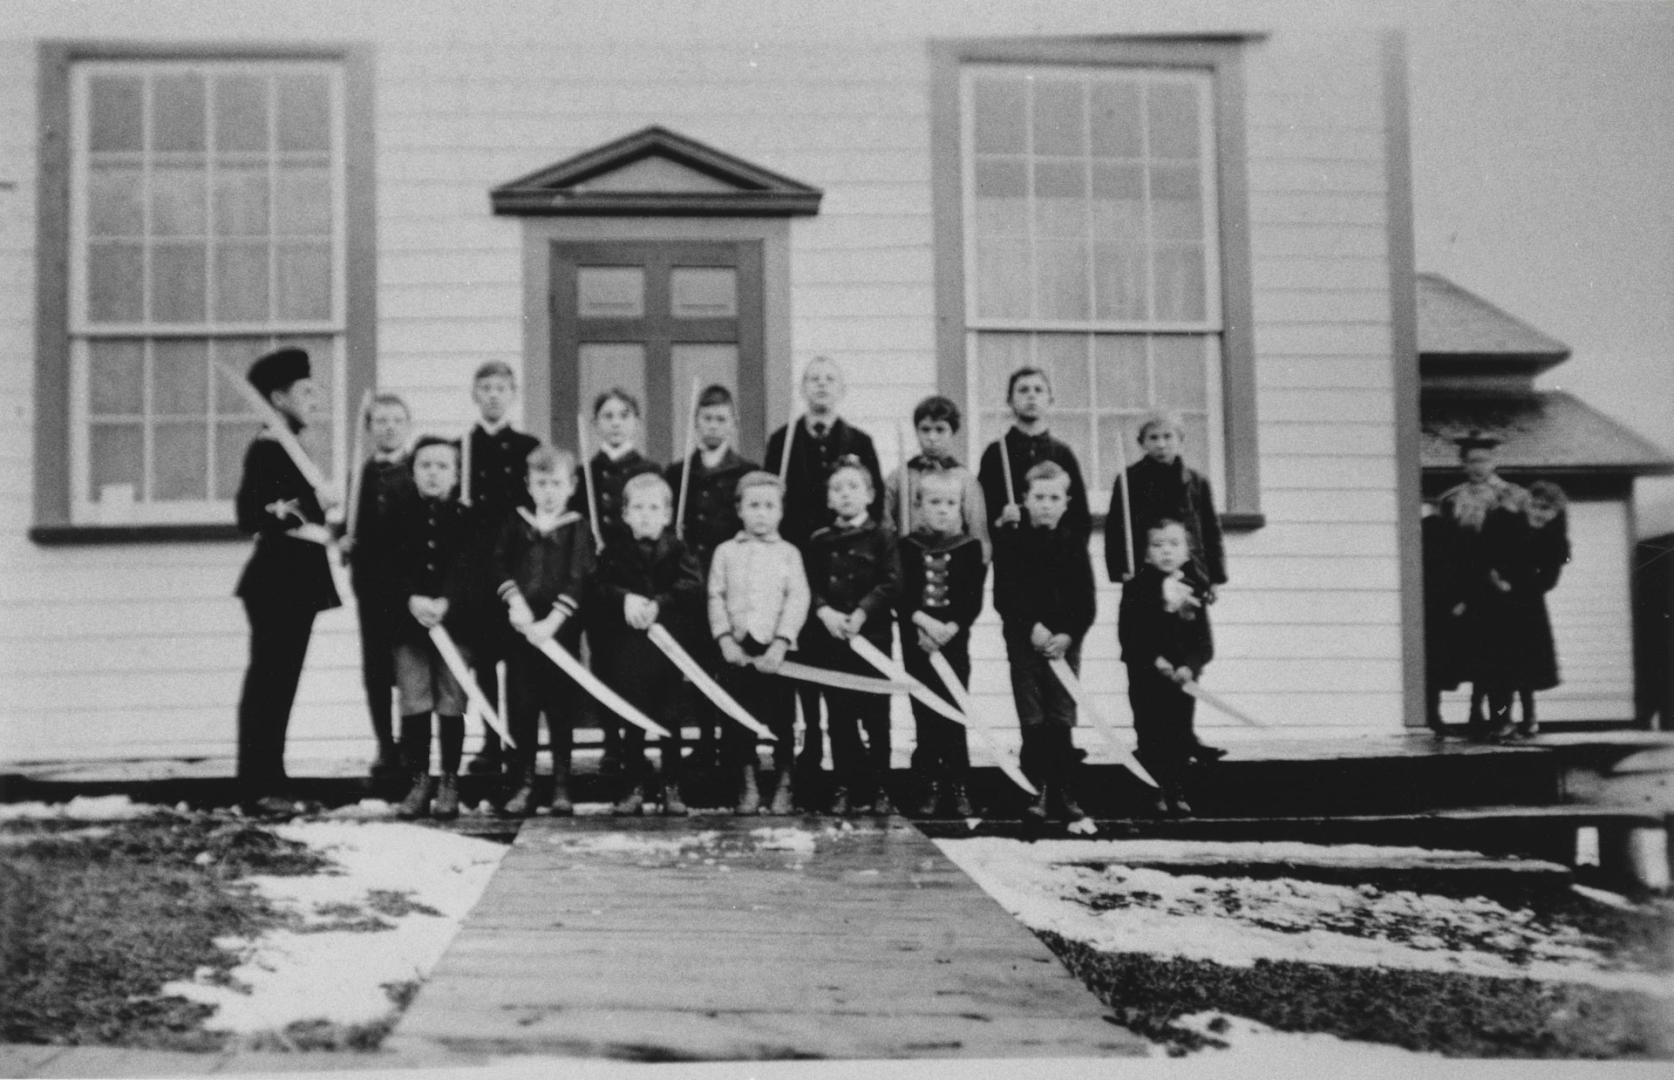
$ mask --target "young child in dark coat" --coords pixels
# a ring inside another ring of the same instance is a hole
[[[598,552],[622,530],[623,488],[636,475],[659,472],[657,465],[639,452],[637,446],[642,413],[639,399],[622,387],[612,387],[595,397],[592,412],[599,448],[578,472],[569,508],[582,516],[592,531]],[[603,755],[600,765],[601,775],[616,776],[622,767],[619,723],[604,707],[590,699],[582,704],[583,726],[598,726],[603,738]],[[587,618],[586,636],[591,664],[597,669],[599,652],[614,615],[591,610]],[[595,614],[607,622],[597,629],[593,624]]]
[[[1061,467],[1070,482],[1063,524],[1085,537],[1091,534],[1091,516],[1087,492],[1074,450],[1049,433],[1049,412],[1053,399],[1050,380],[1042,367],[1026,366],[1013,371],[1008,379],[1007,404],[1013,415],[1012,425],[994,442],[987,446],[980,460],[978,478],[995,532],[1020,526],[1026,517],[1021,507],[1028,487],[1027,476],[1035,465],[1049,461]],[[1011,488],[1007,489],[1008,461]]]
[[[595,548],[586,521],[564,507],[571,494],[575,462],[571,452],[543,446],[528,455],[527,483],[535,507],[519,509],[503,526],[495,548],[493,571],[511,628],[520,636],[508,654],[508,721],[515,745],[509,776],[510,794],[501,811],[511,817],[526,817],[534,812],[540,718],[545,713],[552,759],[553,788],[549,810],[557,817],[574,813],[569,791],[575,715],[581,691],[538,647],[550,640],[573,655],[579,653],[581,620],[577,617],[595,565]]]
[[[861,636],[887,655],[891,650],[891,612],[899,596],[902,573],[894,533],[873,519],[868,508],[875,498],[871,473],[858,457],[840,459],[828,482],[829,502],[836,520],[809,539],[806,562],[814,618],[810,619],[801,640],[811,663],[836,670],[876,677],[877,672],[849,648],[848,639]],[[891,752],[889,697],[827,687],[822,692],[826,700],[836,785],[830,806],[832,814],[895,812],[886,787]]]
[[[901,540],[902,591],[897,610],[905,670],[952,704],[956,703],[931,664],[931,654],[941,653],[964,686],[969,684],[971,668],[969,649],[970,627],[981,613],[987,570],[982,540],[965,530],[964,500],[969,472],[921,471],[916,482],[916,504],[911,515],[920,527]],[[913,810],[927,818],[943,808],[960,818],[974,815],[966,787],[970,759],[964,728],[914,700],[912,707],[917,732],[911,770],[922,783],[921,798]]]
[[[680,791],[682,744],[680,726],[672,714],[683,679],[678,670],[645,635],[653,623],[660,623],[681,643],[693,640],[703,606],[703,579],[696,560],[670,529],[672,493],[660,474],[646,473],[631,478],[623,487],[624,528],[615,532],[601,553],[594,581],[597,639],[594,662],[601,678],[627,700],[671,732],[660,744],[664,815],[684,815],[688,812]],[[624,721],[619,731],[625,787],[612,812],[623,816],[642,813],[648,768],[644,758],[645,731]]]
[[[413,783],[397,814],[408,819],[432,814],[439,819],[451,819],[459,813],[458,774],[463,748],[466,693],[437,651],[427,632],[441,624],[470,664],[468,645],[470,625],[463,597],[466,583],[465,564],[470,548],[470,524],[466,510],[454,496],[458,472],[458,445],[429,435],[416,442],[412,460],[416,492],[396,513],[393,523],[396,534],[394,564],[397,587],[409,613],[397,633],[394,657],[402,718],[401,747]],[[429,772],[432,712],[436,716],[441,762],[441,785],[434,785]]]
[[[1128,674],[1128,694],[1138,741],[1138,757],[1161,785],[1161,809],[1180,816],[1191,812],[1182,794],[1182,776],[1197,744],[1193,728],[1196,701],[1182,687],[1197,678],[1214,654],[1207,610],[1208,583],[1191,561],[1188,533],[1182,523],[1163,518],[1146,529],[1145,565],[1123,587],[1118,619],[1118,636]]]
[[[737,486],[741,478],[760,467],[740,456],[735,449],[736,418],[733,394],[723,385],[710,385],[700,393],[693,421],[698,444],[687,459],[669,464],[663,475],[676,495],[676,534],[695,555],[706,577],[717,547],[737,536],[742,526],[737,507]],[[682,696],[681,713],[699,732],[689,761],[697,766],[717,764],[728,719],[705,697],[689,684]],[[706,636],[693,655],[713,675],[725,666],[713,640]]]
[[[1208,478],[1185,464],[1182,455],[1186,428],[1177,414],[1156,411],[1141,419],[1137,439],[1145,454],[1115,479],[1104,534],[1105,565],[1110,582],[1124,582],[1136,569],[1129,565],[1128,546],[1131,536],[1139,562],[1145,562],[1145,538],[1154,524],[1166,520],[1181,523],[1188,538],[1188,558],[1194,577],[1207,583],[1203,602],[1213,604],[1227,579],[1222,529]],[[1201,761],[1214,761],[1226,756],[1223,748],[1195,743],[1191,755]],[[1124,510],[1129,524],[1123,527]]]
[[[1056,462],[1046,461],[1033,466],[1026,475],[1024,500],[1027,522],[996,530],[995,605],[1001,615],[1013,693],[1022,731],[1021,769],[1041,793],[1027,811],[1036,822],[1055,814],[1071,825],[1087,818],[1073,797],[1074,770],[1082,758],[1071,739],[1077,711],[1073,698],[1051,670],[1050,660],[1061,659],[1079,673],[1080,646],[1096,615],[1096,601],[1087,536],[1070,517],[1072,477]]]
[[[476,639],[469,643],[476,661],[477,682],[487,700],[499,708],[497,668],[517,642],[505,623],[490,572],[493,550],[502,527],[518,510],[532,507],[525,481],[527,456],[540,444],[536,437],[512,427],[511,410],[518,392],[514,370],[506,362],[495,360],[480,364],[473,376],[472,397],[480,415],[461,441],[460,500],[468,509],[472,529],[465,590]],[[470,773],[499,777],[504,763],[501,743],[493,729],[486,729],[480,753],[469,764]]]
[[[791,682],[775,676],[805,625],[811,598],[801,552],[779,535],[784,487],[775,474],[759,471],[748,474],[737,485],[737,500],[742,529],[717,549],[710,566],[707,585],[709,629],[724,663],[719,677],[729,693],[776,737],[772,752],[775,773],[768,811],[778,816],[791,813],[794,796],[795,691]],[[724,743],[728,766],[738,770],[736,813],[744,815],[757,813],[762,804],[755,773],[759,765],[757,735],[739,724],[728,724]]]
[[[372,439],[373,451],[360,468],[352,530],[339,542],[351,568],[361,646],[363,682],[378,752],[370,772],[377,793],[385,794],[391,783],[405,779],[393,728],[392,693],[395,683],[393,661],[394,631],[406,615],[405,598],[397,594],[392,575],[393,536],[390,523],[396,507],[415,494],[408,444],[410,414],[405,402],[394,394],[378,394],[364,420]]]

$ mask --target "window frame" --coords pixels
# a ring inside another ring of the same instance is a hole
[[[1219,393],[1221,412],[1220,440],[1224,448],[1223,526],[1236,530],[1261,527],[1252,294],[1242,49],[1250,35],[1220,37],[1008,38],[931,42],[931,122],[937,329],[937,371],[939,388],[957,401],[966,402],[977,375],[969,348],[970,319],[964,206],[966,177],[964,82],[967,67],[1059,65],[1197,70],[1208,74],[1214,122],[1216,245],[1219,271],[1221,366]],[[973,461],[983,448],[975,444],[976,423],[967,430],[967,452]]]
[[[74,67],[90,61],[149,63],[324,62],[340,68],[343,141],[342,172],[342,277],[334,286],[341,308],[340,353],[335,364],[333,394],[350,403],[376,384],[376,265],[372,74],[372,49],[360,43],[255,44],[46,41],[37,46],[39,148],[37,188],[34,521],[29,538],[40,544],[118,543],[237,539],[240,535],[232,522],[207,520],[103,525],[76,521],[74,440],[86,437],[73,426],[80,412],[73,396],[75,365],[72,352],[83,325],[73,289],[76,284],[72,155]],[[267,337],[269,323],[235,328]],[[347,431],[336,431],[333,438],[344,442]]]

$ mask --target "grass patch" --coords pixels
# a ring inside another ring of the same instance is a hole
[[[204,1051],[222,1049],[228,1036],[202,1030],[209,1006],[157,995],[165,982],[190,978],[199,967],[225,974],[237,960],[214,943],[220,936],[251,937],[284,920],[270,905],[238,880],[250,874],[289,875],[316,873],[330,865],[325,859],[260,827],[224,816],[170,815],[116,823],[94,830],[20,821],[0,827],[0,982],[8,988],[0,1004],[0,1041],[73,1045],[114,1045]]]
[[[1206,961],[1128,953],[1106,953],[1047,931],[1038,933],[1045,943],[1109,1007],[1124,1026],[1167,1046],[1171,1055],[1226,1043],[1174,1023],[1181,1016],[1216,1011],[1251,1019],[1285,1032],[1315,1032],[1461,1057],[1674,1059],[1674,1003],[1640,994],[1575,985],[1431,972],[1260,960],[1246,968]]]

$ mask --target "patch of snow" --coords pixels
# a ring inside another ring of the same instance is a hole
[[[818,846],[815,834],[805,829],[790,827],[763,827],[752,830],[749,834],[762,851],[782,851],[803,854],[813,854]]]
[[[1251,1075],[1289,1075],[1303,1062],[1313,1075],[1364,1076],[1367,1069],[1385,1065],[1407,1066],[1440,1063],[1451,1060],[1438,1053],[1413,1051],[1393,1045],[1346,1040],[1330,1034],[1284,1032],[1251,1019],[1215,1012],[1205,1012],[1177,1017],[1172,1023],[1229,1044],[1226,1048],[1204,1048],[1197,1057],[1213,1060],[1223,1055]]]
[[[683,835],[666,836],[627,831],[603,833],[549,833],[539,837],[542,843],[560,847],[567,853],[578,855],[621,855],[645,857],[664,857],[677,856],[685,852],[711,847],[721,834],[713,830],[703,830]]]
[[[242,954],[241,963],[228,973],[232,985],[209,984],[199,979],[169,983],[161,991],[216,1006],[216,1013],[205,1023],[210,1029],[246,1033],[282,1029],[293,1022],[322,1019],[345,1025],[376,1022],[394,1011],[384,986],[423,979],[439,959],[461,923],[476,902],[507,849],[505,845],[413,825],[338,820],[295,823],[274,827],[274,833],[320,851],[335,863],[335,872],[293,877],[259,876],[245,879],[280,910],[300,917],[303,929],[282,929],[228,944]],[[390,893],[418,909],[400,915],[376,913],[372,892]],[[375,918],[389,926],[382,930],[333,930],[352,910],[354,919]]]
[[[1674,981],[1661,973],[1619,969],[1590,938],[1571,928],[1535,925],[1530,912],[1508,910],[1492,900],[1309,882],[1293,879],[1257,880],[1211,876],[1121,864],[1121,850],[1144,850],[1145,842],[1023,842],[995,837],[936,841],[943,852],[1028,927],[1054,932],[1106,952],[1174,956],[1246,967],[1260,960],[1283,960],[1358,967],[1383,967],[1585,984],[1674,997]],[[1165,845],[1186,855],[1208,847],[1226,861],[1260,863],[1283,851],[1285,861],[1320,863],[1345,855],[1362,860],[1369,850],[1334,850],[1324,845],[1205,844],[1170,841]],[[1108,866],[1077,865],[1092,858]]]
[[[33,802],[0,804],[0,821],[15,820],[66,820],[99,821],[127,820],[151,816],[168,812],[165,808],[156,805],[135,803],[123,794],[97,797],[77,796],[66,803],[51,803]]]

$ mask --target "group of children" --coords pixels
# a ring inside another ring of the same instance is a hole
[[[1013,426],[986,451],[975,476],[953,456],[961,410],[940,394],[922,400],[912,414],[920,451],[884,482],[871,438],[838,415],[845,384],[835,362],[817,356],[802,373],[803,416],[770,436],[764,469],[738,455],[732,394],[713,385],[698,397],[691,456],[661,469],[636,449],[641,413],[633,394],[612,388],[591,404],[599,450],[586,461],[512,429],[507,420],[517,385],[509,365],[484,363],[472,382],[480,420],[461,441],[426,435],[405,452],[411,415],[395,395],[376,396],[366,420],[374,447],[360,474],[348,547],[362,629],[368,701],[379,750],[374,779],[405,785],[401,816],[456,816],[467,697],[429,634],[440,625],[475,669],[482,697],[505,700],[512,750],[489,737],[471,770],[504,775],[503,813],[533,814],[539,722],[545,716],[553,761],[550,813],[573,813],[569,782],[573,727],[595,723],[605,731],[604,773],[618,777],[617,813],[639,814],[659,787],[662,813],[682,815],[683,727],[698,728],[693,757],[728,769],[738,813],[810,811],[890,813],[904,795],[914,813],[971,815],[965,728],[916,700],[912,792],[890,791],[890,688],[853,640],[889,654],[898,633],[905,671],[952,705],[938,667],[970,681],[970,628],[980,614],[990,563],[1023,739],[1022,770],[1039,791],[1028,814],[1076,823],[1074,703],[1053,662],[1078,670],[1081,642],[1096,618],[1088,497],[1074,453],[1046,430],[1052,386],[1041,368],[1022,367],[1007,382]],[[1155,414],[1137,432],[1146,455],[1115,482],[1105,551],[1111,580],[1124,581],[1119,629],[1141,759],[1162,785],[1157,809],[1189,813],[1180,788],[1187,764],[1224,753],[1195,739],[1188,687],[1212,656],[1207,611],[1226,572],[1208,483],[1180,460],[1181,423]],[[759,786],[757,735],[700,697],[647,634],[659,624],[774,734],[769,780]],[[553,646],[590,660],[594,675],[671,733],[659,741],[661,785],[652,785],[643,730],[608,713],[547,655]],[[833,763],[828,799],[820,773],[827,731]],[[432,730],[440,739],[440,781],[429,776]],[[400,701],[400,732],[389,723],[392,684]],[[802,751],[794,749],[798,700],[803,718]]]
[[[1440,694],[1470,681],[1472,688],[1466,735],[1485,741],[1500,741],[1512,736],[1531,737],[1539,732],[1533,693],[1559,685],[1554,637],[1545,600],[1570,558],[1565,491],[1551,481],[1538,481],[1525,488],[1498,476],[1495,459],[1496,438],[1473,432],[1456,440],[1464,479],[1424,509],[1423,536],[1427,662],[1427,723],[1439,739],[1448,732],[1440,711]],[[1512,722],[1513,698],[1520,700],[1520,718]]]

